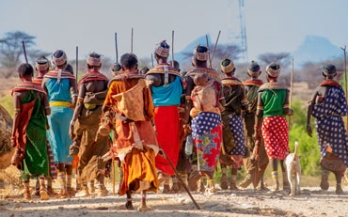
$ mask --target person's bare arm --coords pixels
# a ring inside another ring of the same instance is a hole
[[[316,90],[312,97],[312,99],[309,103],[307,110],[307,116],[306,129],[307,133],[311,138],[312,136],[312,129],[310,124],[312,112],[315,101],[318,94],[318,91]]]
[[[81,113],[83,106],[83,101],[85,96],[86,90],[85,84],[82,84],[80,85],[79,96],[77,100],[77,103],[74,109],[74,113],[71,121],[70,124],[69,130],[69,134],[72,139],[74,139],[75,135],[75,129],[74,131],[75,121],[77,120]]]
[[[187,125],[188,121],[189,123],[190,111],[193,105],[191,98],[191,94],[194,87],[193,79],[189,76],[186,76],[183,78],[186,83],[185,94],[185,112],[184,121]]]
[[[289,107],[289,93],[290,95],[289,91],[286,91],[286,95],[284,104],[283,113],[289,116],[291,116],[293,114],[293,110]]]
[[[81,84],[79,91],[77,102],[75,107],[74,112],[72,119],[72,122],[75,122],[80,115],[81,111],[83,107],[83,102],[86,92],[86,88],[84,84]]]
[[[263,108],[264,104],[261,97],[262,93],[263,92],[259,92],[257,97],[257,108],[255,116],[254,134],[254,138],[258,139],[261,135],[261,127],[263,119]]]
[[[76,80],[72,79],[69,79],[70,91],[72,98],[72,106],[74,107],[76,106],[77,98],[77,91]]]
[[[42,92],[42,98],[44,105],[45,115],[47,116],[51,114],[51,110],[49,105],[48,98],[47,94],[43,94]]]

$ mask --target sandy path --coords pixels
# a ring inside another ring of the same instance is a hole
[[[193,192],[193,196],[202,210],[196,208],[186,193],[172,194],[152,193],[148,194],[148,204],[153,210],[144,213],[136,211],[128,211],[123,208],[125,201],[125,197],[115,196],[111,195],[103,198],[92,197],[86,198],[73,198],[61,200],[55,199],[47,201],[41,201],[37,198],[33,198],[32,202],[24,202],[17,198],[11,198],[0,201],[0,217],[11,216],[11,217],[20,216],[36,217],[53,216],[96,216],[100,217],[115,216],[149,216],[153,217],[168,216],[293,216],[329,216],[331,217],[348,216],[348,193],[342,195],[336,195],[332,187],[327,191],[323,191],[316,187],[305,188],[304,186],[301,196],[289,197],[286,192],[281,191],[277,193],[271,192],[255,192],[251,189],[241,190],[237,192],[219,190],[217,194],[208,196]],[[140,194],[134,194],[134,206],[137,207],[140,201]],[[343,190],[348,192],[348,188],[346,185]]]

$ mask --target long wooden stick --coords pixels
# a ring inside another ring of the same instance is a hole
[[[75,68],[76,72],[74,73],[76,73],[75,78],[76,78],[76,82],[77,82],[78,76],[78,46],[76,46],[76,64],[75,62],[76,66],[76,70]]]
[[[347,84],[348,86],[347,82],[347,78],[346,63],[346,46],[343,47],[345,48],[341,47],[342,51],[343,49],[344,55],[344,67],[345,83],[345,90],[346,100],[348,103],[348,97]],[[348,116],[346,116],[346,130],[348,130]]]
[[[208,51],[208,60],[210,65],[209,66],[210,69],[212,66],[212,62],[210,56],[210,50],[208,38],[208,35],[206,35],[206,44]]]
[[[172,55],[172,66],[174,69],[174,29],[172,32],[172,47],[171,51]]]
[[[185,182],[184,182],[174,166],[173,165],[171,161],[168,157],[165,152],[161,147],[160,144],[158,144],[159,146],[162,150],[163,155],[172,168],[176,175],[179,180],[184,187],[189,196],[197,209],[200,210],[200,207],[199,206],[193,197],[188,188]]]
[[[292,108],[292,104],[293,88],[293,84],[294,68],[294,58],[292,58],[292,68],[290,76],[290,90],[289,103],[289,107],[290,109]],[[289,116],[289,130],[291,127],[291,116]]]
[[[131,32],[131,53],[133,53],[133,40],[134,32],[132,27]]]
[[[28,61],[25,47],[25,43],[26,42],[22,41],[22,46],[25,59],[25,60],[28,65]]]
[[[116,59],[116,64],[120,63],[118,61],[118,44],[117,37],[117,33],[115,33],[115,45]]]
[[[115,165],[114,157],[112,157],[111,168],[111,172],[112,178],[111,176],[112,180],[112,195],[115,195],[115,174],[116,174],[115,170],[115,166],[114,163]]]
[[[220,29],[217,37],[216,42],[214,46],[213,51],[211,58],[211,63],[212,63],[216,49],[220,35],[221,31]]]
[[[154,60],[153,53],[151,53],[151,57],[152,69],[154,66]]]

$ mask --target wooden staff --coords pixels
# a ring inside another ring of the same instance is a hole
[[[76,72],[75,78],[76,76],[76,81],[77,83],[78,75],[78,46],[76,46],[76,64],[75,62],[76,66],[75,65],[76,69],[76,71],[75,74]]]
[[[117,37],[117,33],[115,33],[115,45],[116,59],[116,64],[120,63],[118,61],[118,48]]]
[[[206,34],[206,43],[208,51],[208,60],[210,64],[209,68],[213,67],[212,66],[212,62],[210,56],[210,51],[208,37]]]
[[[22,46],[25,59],[25,60],[28,65],[28,61],[25,47],[25,43],[26,42],[22,41]]]
[[[115,173],[116,175],[115,168],[116,170],[114,163],[115,165],[114,157],[112,157],[111,167],[112,183],[112,195],[115,195]]]
[[[212,63],[216,49],[218,42],[221,31],[220,29],[217,37],[216,42],[214,46],[213,51],[211,58],[211,65]]]
[[[171,51],[172,55],[172,66],[174,69],[174,30],[172,30],[172,47]]]
[[[347,84],[348,86],[347,82],[347,78],[346,63],[346,46],[343,47],[345,48],[341,47],[342,51],[343,49],[344,55],[344,73],[345,77],[344,75],[345,79],[345,90],[346,100],[348,103],[348,99]],[[346,118],[346,130],[348,130],[348,116],[346,116],[347,120]]]
[[[184,187],[189,196],[197,209],[200,210],[200,207],[199,206],[193,197],[188,188],[185,182],[184,182],[174,166],[171,161],[168,157],[164,151],[161,147],[160,144],[158,144],[161,149],[161,152],[167,161],[168,162],[175,173],[177,177],[181,183]]]
[[[133,40],[134,32],[132,27],[131,32],[131,53],[133,53]]]
[[[152,69],[154,66],[154,62],[153,53],[151,53],[151,57]]]
[[[290,76],[290,90],[289,103],[289,107],[291,110],[292,106],[292,102],[293,88],[293,84],[294,68],[294,58],[292,58],[292,68]],[[291,127],[291,116],[289,116],[289,130]]]

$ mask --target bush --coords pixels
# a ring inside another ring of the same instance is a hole
[[[321,170],[319,163],[320,157],[320,153],[316,136],[316,131],[314,125],[314,119],[315,118],[311,117],[311,123],[313,134],[311,138],[306,132],[307,112],[307,105],[303,106],[303,103],[300,101],[294,101],[292,107],[294,114],[291,118],[289,137],[289,143],[291,152],[295,151],[294,150],[294,145],[295,141],[299,141],[299,153],[298,153],[301,157],[301,163],[302,171],[304,175],[316,175],[320,174]]]
[[[14,114],[13,103],[12,97],[9,95],[7,95],[0,98],[0,104],[8,111],[12,118],[13,118]]]

